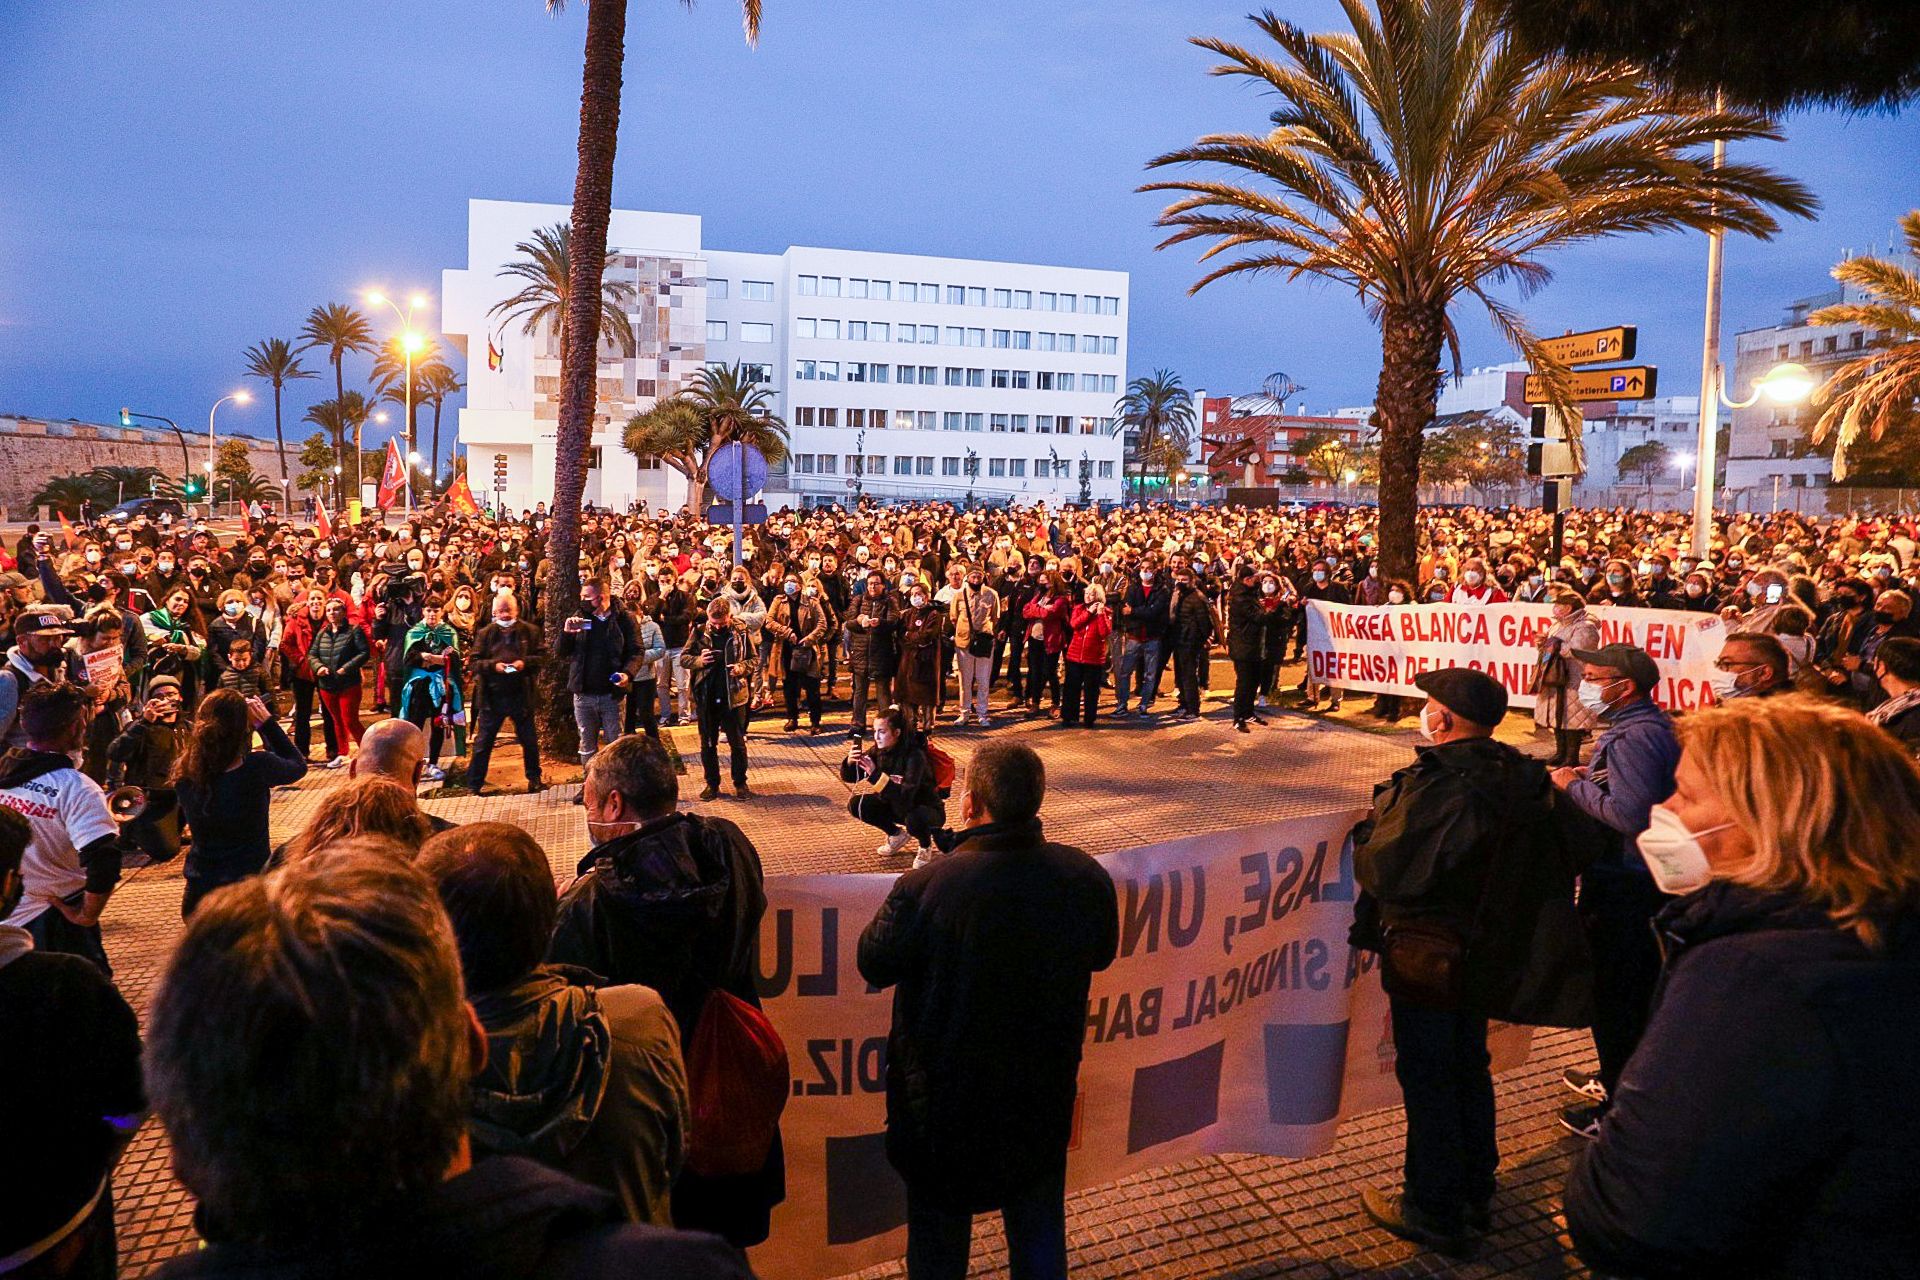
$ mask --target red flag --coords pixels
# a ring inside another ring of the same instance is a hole
[[[56,511],[61,526],[63,537],[69,549],[78,545],[80,538],[64,511]]]
[[[333,533],[332,525],[326,508],[322,502],[316,505],[317,517],[317,533],[319,538],[323,540],[331,540]]]
[[[480,507],[471,490],[466,476],[463,472],[456,479],[448,491],[447,497],[452,510],[465,518],[480,514]]]
[[[376,506],[383,509],[391,507],[406,485],[405,461],[397,436],[388,440],[385,462],[376,497]]]
[[[490,338],[488,342],[487,366],[490,371],[498,371],[503,368],[504,360],[504,352],[495,346],[494,342]]]
[[[252,525],[249,507],[243,504],[240,511],[240,515],[243,533],[251,537]]]

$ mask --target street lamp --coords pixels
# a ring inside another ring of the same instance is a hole
[[[182,450],[183,460],[183,483],[192,470],[189,449],[183,432],[175,421],[165,416],[148,414],[122,407],[119,412],[122,426],[129,427],[133,425],[133,419],[145,419],[151,421],[164,422],[175,434]]]
[[[398,340],[404,356],[404,404],[406,443],[410,454],[413,444],[412,390],[412,371],[414,357],[426,347],[426,340],[414,329],[413,312],[427,306],[429,300],[422,294],[416,293],[409,298],[407,309],[403,312],[398,304],[381,292],[374,291],[367,294],[367,300],[374,305],[384,305],[391,309],[401,321],[403,328]],[[411,497],[412,473],[410,468],[403,472],[405,512],[410,516],[412,504]]]
[[[342,466],[336,462],[331,469],[333,478],[332,499],[336,509],[343,509],[342,497],[340,491],[342,471]]]
[[[1681,473],[1681,488],[1686,489],[1688,482],[1687,478],[1689,469],[1695,461],[1694,455],[1687,453],[1680,453],[1674,458],[1674,463]]]
[[[209,411],[208,435],[209,439],[208,456],[205,468],[208,473],[208,490],[207,494],[208,512],[210,520],[214,513],[214,502],[213,483],[215,467],[216,438],[215,433],[215,416],[219,407],[230,400],[243,405],[251,402],[251,393],[245,390],[240,390],[223,397],[216,401]]]

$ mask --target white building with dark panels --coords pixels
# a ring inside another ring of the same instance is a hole
[[[856,493],[882,498],[1072,501],[1085,486],[1094,499],[1120,496],[1122,443],[1112,430],[1113,407],[1126,385],[1128,276],[1116,271],[807,247],[766,254],[705,249],[695,216],[615,210],[608,234],[616,268],[639,286],[638,351],[631,359],[603,342],[587,501],[619,509],[642,499],[656,508],[685,500],[678,473],[631,457],[620,444],[629,417],[684,387],[702,364],[757,366],[790,430],[791,458],[768,485],[774,503],[846,501]],[[470,201],[468,266],[444,273],[446,331],[469,357],[469,392],[458,426],[478,495],[492,494],[495,457],[506,457],[505,503],[518,508],[551,497],[559,370],[557,338],[545,325],[529,336],[489,312],[515,285],[499,273],[534,229],[566,220],[565,205]]]

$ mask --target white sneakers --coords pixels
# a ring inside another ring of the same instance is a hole
[[[345,755],[340,755],[325,764],[325,768],[336,770],[346,767],[349,762],[349,758]]]
[[[921,869],[944,855],[933,847],[923,847],[917,853],[912,865],[912,869]]]
[[[877,847],[876,852],[879,856],[890,857],[898,855],[912,837],[906,830],[902,829],[891,836]]]
[[[428,765],[423,773],[423,779],[431,781],[441,781],[445,779],[445,771],[437,765]]]

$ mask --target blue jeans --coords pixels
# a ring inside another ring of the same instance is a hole
[[[1139,677],[1140,705],[1143,710],[1150,705],[1157,695],[1160,675],[1162,642],[1157,639],[1140,641],[1127,637],[1122,639],[1115,669],[1115,693],[1117,710],[1126,711],[1136,671]]]
[[[1064,1202],[1064,1174],[1047,1179],[1006,1202],[1001,1211],[1006,1233],[1011,1280],[1066,1280],[1067,1262]],[[973,1214],[929,1204],[914,1194],[910,1185],[908,1195],[907,1280],[964,1280],[968,1269]]]
[[[622,735],[622,694],[573,694],[574,713],[579,735],[579,755],[583,764],[591,759],[600,747],[609,744]]]

